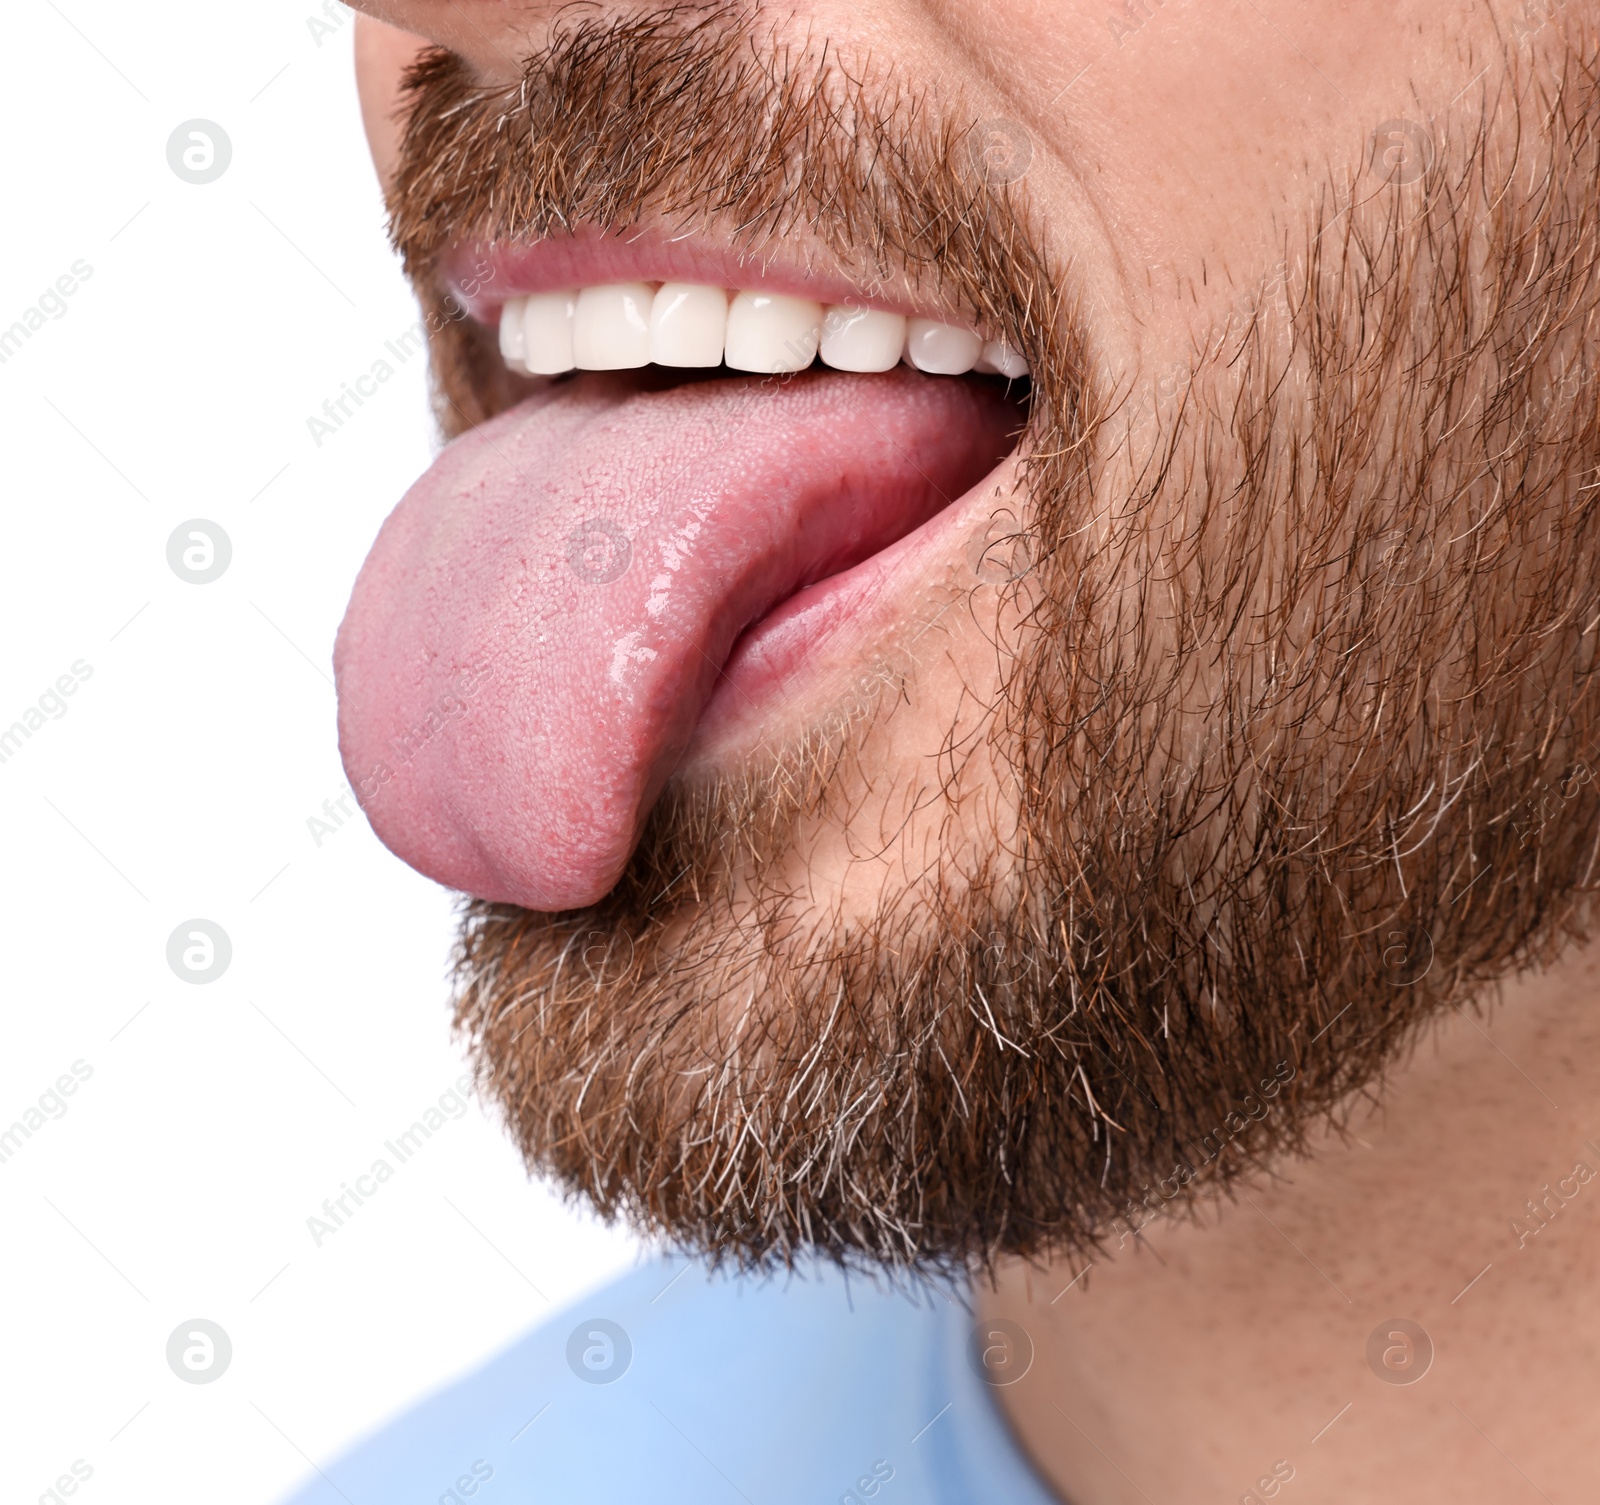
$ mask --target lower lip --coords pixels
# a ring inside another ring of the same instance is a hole
[[[935,595],[938,569],[969,519],[974,500],[991,492],[1008,460],[969,491],[907,535],[854,566],[817,582],[778,604],[737,639],[695,729],[684,762],[691,765],[751,724],[764,722],[780,698],[790,705],[805,697],[813,682],[828,680],[840,666],[860,674],[881,660],[887,643],[904,633],[907,620],[918,620],[913,604],[918,593]]]

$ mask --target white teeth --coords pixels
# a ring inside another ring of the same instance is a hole
[[[817,353],[821,335],[822,304],[788,296],[741,291],[736,294],[729,307],[724,358],[731,369],[753,372],[772,373],[801,371],[810,365]]]
[[[587,370],[614,370],[641,367],[650,362],[650,314],[655,290],[646,283],[621,283],[581,289],[577,297],[573,329],[573,347],[576,367]]]
[[[572,289],[530,295],[526,298],[522,321],[524,336],[524,363],[531,373],[544,375],[560,374],[574,369],[576,363],[574,349],[574,325],[578,296]]]
[[[509,368],[521,374],[526,374],[528,369],[524,360],[526,349],[523,328],[523,298],[515,297],[507,300],[502,308],[499,329],[499,347],[502,358]]]
[[[1028,363],[1004,340],[992,340],[985,343],[974,368],[979,373],[997,375],[1013,380],[1029,375]]]
[[[906,360],[917,369],[929,374],[960,375],[973,370],[983,349],[983,342],[977,334],[959,327],[920,317],[908,319],[905,349]]]
[[[649,358],[652,363],[672,367],[715,367],[722,363],[728,319],[728,299],[724,289],[695,284],[665,283],[658,289],[651,308],[649,332]]]
[[[905,346],[907,320],[900,315],[846,305],[835,305],[828,308],[823,320],[819,355],[825,364],[839,370],[862,373],[887,371],[899,363]]]
[[[809,299],[747,290],[732,292],[702,284],[628,282],[515,296],[502,305],[498,344],[506,367],[522,375],[557,375],[573,370],[622,370],[653,364],[674,368],[714,368],[723,363],[733,370],[767,374],[803,371],[818,357],[835,370],[860,373],[886,372],[902,361],[927,374],[958,375],[974,370],[1015,380],[1029,375],[1028,363],[1004,340],[988,340],[961,326],[849,304],[824,305]]]

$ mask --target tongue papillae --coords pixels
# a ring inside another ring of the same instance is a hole
[[[480,897],[552,912],[594,903],[616,883],[652,804],[680,758],[739,635],[803,588],[853,566],[907,534],[981,479],[1007,450],[1017,411],[987,384],[925,377],[901,370],[879,376],[809,375],[779,383],[735,378],[642,393],[625,379],[587,375],[534,398],[452,443],[388,518],[357,581],[336,645],[341,755],[375,832],[400,857],[437,881]]]

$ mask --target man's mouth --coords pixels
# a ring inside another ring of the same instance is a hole
[[[522,403],[452,443],[387,520],[359,579],[336,646],[342,757],[376,832],[399,856],[432,878],[481,898],[555,912],[595,903],[617,882],[656,798],[693,748],[713,739],[750,751],[772,738],[783,708],[847,665],[864,671],[916,611],[929,583],[992,509],[993,476],[1021,431],[1024,365],[996,334],[945,321],[891,295],[863,296],[833,278],[738,270],[692,245],[638,247],[614,241],[489,250],[449,279],[472,314],[499,327],[501,356],[512,370],[546,376]]]

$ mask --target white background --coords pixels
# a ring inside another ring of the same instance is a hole
[[[94,1470],[77,1497],[92,1502],[268,1502],[361,1434],[637,1258],[630,1240],[576,1215],[527,1177],[500,1129],[475,1101],[318,1248],[306,1222],[463,1072],[446,1010],[453,900],[381,849],[359,816],[316,844],[306,822],[344,788],[335,742],[330,646],[352,579],[383,516],[429,461],[433,440],[421,359],[413,360],[318,448],[306,422],[417,319],[387,243],[351,84],[350,19],[338,6],[319,46],[310,0],[131,5],[122,0],[15,0],[6,6],[5,223],[0,249],[0,329],[81,258],[93,274],[0,370],[0,490],[4,511],[0,730],[82,659],[93,675],[0,769],[0,1130],[81,1059],[94,1074],[0,1169],[0,1499],[33,1503],[78,1459]],[[230,1369],[213,1384],[182,1384],[166,1364],[167,1335],[195,1316],[219,1323],[234,1345]],[[220,924],[234,947],[227,973],[205,986],[181,981],[165,960],[169,934],[194,916]],[[169,534],[193,517],[219,523],[233,543],[230,568],[208,586],[180,580],[165,557]],[[232,164],[208,185],[183,182],[166,161],[173,128],[197,116],[223,126]]]

